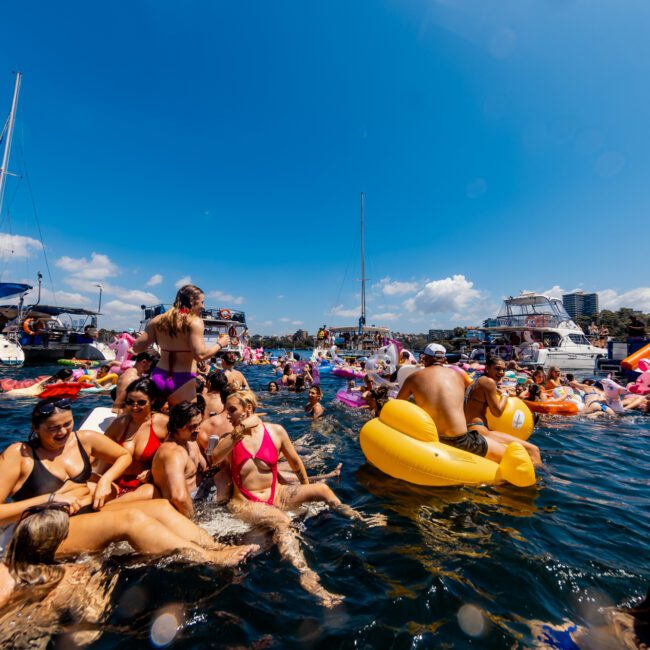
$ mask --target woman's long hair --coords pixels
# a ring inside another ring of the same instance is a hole
[[[67,537],[69,528],[69,515],[61,509],[52,508],[39,511],[29,515],[17,524],[8,546],[5,561],[18,586],[55,586],[62,578],[64,574],[64,568],[54,563],[55,552],[63,540]]]
[[[178,291],[172,308],[163,314],[158,323],[160,330],[171,336],[175,336],[180,333],[185,333],[189,332],[190,325],[195,316],[190,312],[194,305],[204,292],[198,287],[194,285],[189,284],[181,287]]]

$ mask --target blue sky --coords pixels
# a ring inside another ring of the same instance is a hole
[[[253,332],[277,333],[353,322],[359,309],[359,192],[365,192],[369,321],[406,331],[475,323],[495,312],[502,297],[523,290],[596,290],[605,307],[629,306],[650,311],[647,253],[650,163],[650,6],[641,1],[523,0],[304,3],[300,2],[26,2],[5,4],[0,25],[0,115],[9,111],[15,68],[24,75],[11,168],[29,177],[59,302],[95,306],[98,282],[104,284],[105,325],[137,325],[142,302],[172,301],[177,281],[187,276],[209,293],[208,304],[244,308]],[[0,229],[2,280],[29,279],[45,267],[37,230],[27,180],[9,179]]]

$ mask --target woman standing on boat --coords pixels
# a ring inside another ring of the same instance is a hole
[[[136,354],[147,349],[156,342],[160,346],[161,358],[150,377],[171,407],[182,401],[193,401],[196,397],[196,362],[211,358],[229,343],[230,339],[226,333],[219,335],[217,344],[207,348],[204,339],[204,323],[201,315],[204,309],[205,292],[193,285],[185,285],[178,290],[173,307],[166,312],[153,318],[133,345],[133,350]]]

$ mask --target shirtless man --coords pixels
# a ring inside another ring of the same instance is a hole
[[[233,352],[227,352],[222,358],[222,366],[223,372],[228,379],[228,383],[231,389],[236,390],[243,389],[241,388],[250,389],[247,380],[241,372],[235,369],[235,365],[237,360],[237,355]]]
[[[485,374],[477,379],[468,387],[464,407],[468,431],[473,432],[486,440],[490,449],[487,457],[499,462],[503,456],[506,446],[512,442],[519,442],[525,447],[535,466],[543,466],[538,446],[502,432],[489,430],[487,424],[487,414],[488,408],[495,417],[500,417],[503,413],[508,401],[508,394],[499,392],[497,384],[503,379],[506,369],[504,361],[497,357],[488,357],[485,366]]]
[[[170,409],[168,428],[168,438],[160,447],[153,458],[152,473],[154,484],[159,488],[163,497],[168,499],[179,512],[191,519],[194,513],[193,498],[196,493],[203,474],[208,466],[196,440],[202,420],[202,412],[195,403],[181,402]]]
[[[500,444],[486,438],[475,430],[467,429],[463,408],[465,384],[460,373],[444,366],[446,362],[446,349],[441,345],[432,342],[425,348],[422,358],[424,369],[411,373],[405,380],[396,398],[408,400],[411,396],[415,399],[415,403],[431,415],[436,425],[440,442],[497,461],[501,459],[505,448]]]
[[[119,377],[116,388],[116,395],[112,409],[114,412],[118,413],[124,410],[127,387],[134,381],[144,375],[148,374],[159,359],[159,354],[154,350],[150,349],[140,353],[135,358],[135,364],[131,367],[125,370]]]
[[[231,431],[232,427],[227,418],[224,403],[224,397],[228,391],[228,380],[224,372],[214,372],[207,376],[207,384],[208,392],[205,397],[206,405],[206,417],[201,425],[197,441],[203,450],[207,450],[209,437],[214,435],[221,437],[223,434]]]

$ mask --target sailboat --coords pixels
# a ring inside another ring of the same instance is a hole
[[[0,299],[19,297],[18,304],[0,305],[0,365],[20,365],[24,362],[56,361],[61,358],[77,358],[101,360],[114,359],[115,354],[106,344],[98,342],[97,321],[99,311],[52,305],[40,305],[42,275],[38,273],[38,300],[33,304],[24,306],[25,296],[33,287],[25,283],[0,282]],[[17,71],[11,110],[2,134],[4,138],[4,148],[0,173],[0,216],[2,212],[4,193],[8,171],[12,140],[22,77],[21,73]],[[82,317],[65,324],[61,318],[63,314]]]
[[[339,352],[343,353],[348,356],[363,356],[373,352],[393,338],[389,328],[366,324],[366,286],[365,267],[364,216],[364,192],[360,193],[360,230],[361,294],[360,315],[357,325],[337,327],[331,327],[329,331],[330,335]],[[323,344],[317,340],[317,345]]]

